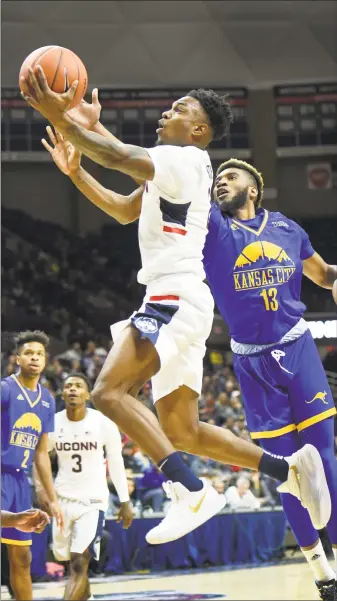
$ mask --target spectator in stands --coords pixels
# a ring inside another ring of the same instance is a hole
[[[273,507],[277,505],[281,505],[280,495],[277,490],[278,483],[276,480],[264,475],[261,475],[257,472],[253,472],[251,475],[251,490],[255,496],[260,500],[260,506],[266,506]]]
[[[165,494],[162,485],[166,478],[156,465],[155,466],[152,462],[149,467],[145,470],[144,474],[139,483],[139,487],[141,491],[140,497],[143,507],[150,506],[154,512],[159,512],[162,510]]]
[[[149,459],[139,451],[133,442],[129,441],[123,446],[123,450],[122,452],[124,460],[125,468],[131,470],[136,473],[142,473],[149,467],[150,463]]]
[[[214,414],[216,421],[216,425],[223,425],[228,417],[234,415],[234,412],[231,406],[231,403],[228,395],[225,391],[219,394],[219,395],[215,403],[214,410]]]
[[[258,509],[260,506],[260,502],[254,495],[250,489],[250,482],[248,478],[244,476],[240,476],[237,480],[236,485],[229,487],[225,494],[226,496],[228,507],[231,509]]]

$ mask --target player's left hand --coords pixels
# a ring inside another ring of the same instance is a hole
[[[25,532],[31,532],[42,533],[46,526],[50,523],[50,519],[48,515],[44,512],[38,509],[31,509],[17,514],[14,527],[18,530]]]
[[[123,522],[123,527],[124,529],[128,529],[131,525],[133,520],[133,515],[131,503],[128,501],[129,502],[125,502],[121,503],[121,505],[117,515],[117,523]]]
[[[98,122],[100,118],[101,110],[101,105],[98,99],[98,90],[96,87],[92,92],[92,102],[91,104],[82,99],[80,103],[76,106],[68,111],[67,114],[74,122],[88,130],[91,130]]]
[[[64,518],[63,513],[59,504],[57,501],[55,501],[50,503],[50,510],[52,515],[56,522],[57,526],[59,529],[61,533],[62,533],[64,525]]]
[[[27,80],[22,76],[20,82],[23,89],[21,94],[28,104],[33,108],[41,113],[47,120],[56,125],[63,115],[69,108],[75,94],[78,85],[78,81],[74,81],[68,91],[62,94],[56,93],[51,90],[48,84],[42,68],[39,64],[34,71],[29,67]]]

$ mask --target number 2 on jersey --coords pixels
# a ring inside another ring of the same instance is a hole
[[[72,471],[76,473],[78,473],[82,471],[82,459],[81,455],[77,454],[75,454],[71,456],[71,460],[72,459],[76,460],[76,466],[72,468]]]
[[[21,465],[22,468],[25,469],[27,468],[27,463],[30,455],[30,451],[29,450],[25,450],[24,453],[24,458]]]
[[[269,289],[264,289],[260,294],[263,298],[265,303],[265,307],[267,311],[277,311],[277,310],[279,306],[278,302],[276,299],[277,293],[277,289],[275,288],[267,288]]]

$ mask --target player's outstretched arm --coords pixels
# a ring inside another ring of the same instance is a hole
[[[1,510],[1,521],[2,527],[11,528],[15,528],[24,532],[34,532],[41,533],[50,522],[49,516],[44,512],[38,509],[31,509],[26,511],[18,513],[14,513]]]
[[[94,132],[88,131],[73,121],[67,114],[68,110],[77,88],[78,82],[73,84],[65,94],[57,94],[50,90],[42,68],[38,66],[35,73],[30,67],[28,71],[28,80],[20,83],[25,90],[22,94],[28,104],[45,116],[78,150],[94,161],[105,167],[118,170],[129,175],[134,178],[145,181],[154,179],[154,167],[152,159],[144,148],[124,144],[116,138],[107,138]]]
[[[123,522],[123,527],[126,529],[130,527],[133,519],[132,507],[129,496],[127,480],[124,463],[122,455],[122,447],[120,433],[115,423],[102,416],[102,429],[107,458],[109,474],[118,494],[121,505],[117,515],[117,523]]]
[[[328,289],[332,289],[334,283],[337,278],[337,265],[328,265],[316,251],[311,257],[303,261],[303,271],[304,275],[310,279],[319,286]]]
[[[48,433],[42,433],[35,451],[34,462],[37,472],[38,477],[47,495],[51,512],[58,526],[62,531],[63,525],[63,515],[59,505],[54,487],[50,459],[48,451]]]
[[[64,174],[69,176],[72,181],[80,191],[86,197],[99,208],[122,224],[130,223],[138,219],[140,214],[144,186],[141,186],[128,196],[121,195],[104,187],[85,170],[81,166],[81,155],[77,149],[69,142],[57,131],[53,132],[51,128],[47,126],[47,131],[51,144],[44,139],[42,141],[44,147],[48,150],[57,166]]]

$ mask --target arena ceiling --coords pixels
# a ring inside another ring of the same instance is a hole
[[[68,47],[80,55],[87,67],[90,85],[124,87],[161,87],[195,85],[266,87],[276,83],[323,82],[337,80],[337,2],[324,0],[308,1],[278,1],[274,0],[256,1],[169,0],[103,1],[29,1],[3,0],[2,5],[2,86],[17,85],[18,71],[23,60],[33,49],[52,44]]]

